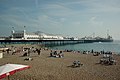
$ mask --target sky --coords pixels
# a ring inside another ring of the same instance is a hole
[[[78,37],[91,36],[94,34],[96,35],[94,36],[106,37],[107,32],[108,33],[114,38],[112,39],[120,40],[120,15],[120,0],[0,0],[0,36],[8,36],[11,34],[11,30],[14,28],[16,30],[24,30],[24,26],[26,26],[25,28],[27,32],[32,32],[41,31],[47,33],[54,34],[58,34],[66,36]]]

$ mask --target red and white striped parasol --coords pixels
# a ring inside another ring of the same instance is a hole
[[[6,64],[2,66],[0,66],[0,79],[4,78],[8,76],[8,80],[9,79],[9,75],[11,75],[17,72],[18,71],[20,71],[31,67],[27,65],[13,64]]]

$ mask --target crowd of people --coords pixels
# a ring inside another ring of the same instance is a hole
[[[56,51],[51,50],[50,55],[50,57],[54,57],[59,58],[57,57],[61,58],[64,57],[63,51],[57,52],[59,51],[54,50]]]
[[[11,46],[5,51],[2,52],[7,52],[5,53],[13,55],[20,54],[24,54],[21,56],[30,56],[31,53],[37,53],[39,56],[41,53],[41,48],[28,47],[20,46],[22,47]]]

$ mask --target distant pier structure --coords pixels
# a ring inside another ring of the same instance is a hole
[[[50,46],[55,45],[62,45],[71,44],[86,43],[101,42],[112,42],[113,40],[111,36],[109,35],[108,34],[107,38],[95,37],[94,38],[90,37],[79,38],[73,37],[67,37],[59,35],[49,34],[38,31],[33,33],[29,33],[25,31],[27,30],[18,31],[12,30],[11,33],[12,34],[8,37],[0,37],[0,44],[35,44],[48,45],[52,45]]]
[[[30,33],[26,32],[26,30],[17,31],[13,30],[12,29],[11,34],[9,37],[1,37],[0,40],[0,44],[34,44],[49,45],[58,45],[73,44],[84,43],[84,40],[79,40],[78,38],[70,37],[66,37],[59,35],[49,34],[38,31],[33,33]]]

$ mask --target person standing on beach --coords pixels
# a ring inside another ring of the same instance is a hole
[[[30,47],[28,50],[28,56],[30,56]]]
[[[41,52],[41,49],[39,49],[37,50],[38,54],[39,56]]]

